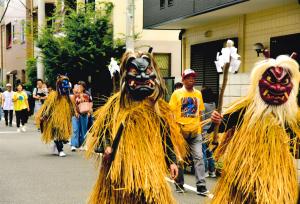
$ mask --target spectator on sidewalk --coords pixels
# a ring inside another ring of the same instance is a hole
[[[33,97],[35,100],[34,114],[36,114],[41,107],[43,103],[47,97],[48,94],[43,81],[42,79],[37,79],[36,86],[36,88],[34,88],[33,93]]]
[[[30,117],[33,113],[34,105],[34,100],[32,96],[32,93],[29,91],[28,91],[26,86],[24,84],[23,86],[23,90],[27,95],[28,99],[28,103],[30,111],[28,112],[26,118],[25,123],[28,123],[29,115]]]
[[[24,85],[21,84],[17,85],[17,89],[15,93],[13,95],[14,108],[16,116],[17,132],[21,132],[20,125],[21,123],[22,125],[22,132],[25,132],[26,130],[25,124],[27,119],[27,115],[30,109],[29,106],[28,101],[28,97],[25,91],[23,91],[23,86]]]
[[[47,86],[48,95],[53,91],[53,87],[49,84],[46,84]]]
[[[42,88],[42,90],[40,94],[39,94],[41,97],[41,103],[43,104],[47,97],[49,93],[48,91],[48,87],[46,83],[43,83]]]
[[[86,132],[87,134],[88,126],[88,120],[91,115],[92,111],[93,104],[92,102],[92,98],[90,94],[86,89],[86,84],[83,80],[78,82],[78,87],[76,87],[74,96],[75,108],[76,106],[75,114],[75,118],[72,119],[73,130],[73,134],[74,134],[71,141],[71,150],[76,152],[76,148],[81,148],[81,150],[84,150],[84,147],[82,147],[83,141],[84,143]]]
[[[78,124],[79,122],[79,118],[76,117],[76,115],[73,115],[72,118],[72,131],[73,133],[71,139],[71,151],[76,151],[76,150],[79,146],[79,128]],[[71,101],[75,104],[75,98],[78,97],[79,93],[79,85],[77,84],[75,84],[71,95],[70,96]],[[78,110],[73,111],[75,112]]]
[[[2,95],[2,108],[4,112],[5,122],[6,126],[8,126],[12,127],[13,113],[13,100],[12,102],[13,96],[12,85],[8,83],[7,85],[6,83],[6,90]]]
[[[215,170],[215,161],[214,161],[212,152],[210,151],[208,147],[206,135],[207,135],[207,130],[210,128],[211,124],[210,122],[203,127],[202,136],[203,134],[203,141],[202,145],[203,157],[205,165],[205,177],[210,177],[214,178],[216,177]],[[212,90],[211,88],[203,86],[201,90],[205,108],[205,111],[203,112],[202,119],[205,120],[210,118],[212,113],[216,108],[216,102],[215,104],[216,99],[215,95]]]
[[[182,82],[178,82],[174,84],[174,90],[181,89],[183,86]]]
[[[193,159],[196,179],[197,193],[198,195],[207,196],[209,192],[206,187],[205,174],[205,168],[203,159],[202,148],[202,143],[201,126],[200,126],[202,111],[204,111],[204,105],[202,97],[201,92],[194,88],[195,82],[196,73],[191,69],[186,69],[183,74],[182,79],[183,83],[183,87],[174,91],[172,95],[169,103],[174,112],[176,116],[176,122],[180,125],[182,134],[186,140],[190,147],[191,153]],[[183,183],[184,185],[184,178],[183,169],[182,165],[179,165],[179,174],[176,180],[176,191],[183,194],[184,190]]]

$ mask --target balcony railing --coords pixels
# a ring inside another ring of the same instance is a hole
[[[148,0],[144,0],[144,27],[147,28],[153,27],[167,22],[175,20],[182,19],[209,12],[226,7],[243,2],[247,1],[249,0],[162,0],[158,1]]]

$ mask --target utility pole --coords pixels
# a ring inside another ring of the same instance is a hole
[[[34,55],[34,47],[33,30],[33,13],[32,15],[33,7],[33,0],[26,0],[26,27],[25,31],[26,35],[26,59],[32,58]]]
[[[1,48],[0,52],[1,56],[1,83],[3,87],[4,85],[4,61],[3,61],[4,59],[3,54],[4,56],[4,51],[3,53],[4,48],[3,37],[4,31],[3,33],[4,28],[4,24],[3,26],[1,22],[0,27],[1,36],[0,38],[1,42],[0,44]]]
[[[134,17],[135,7],[134,0],[127,0],[127,10],[126,15],[127,13],[126,24],[126,50],[134,50]]]
[[[38,0],[38,37],[39,39],[45,26],[45,0]],[[37,78],[42,79],[44,79],[44,66],[42,60],[42,54],[40,49],[38,48],[36,48],[37,62]]]

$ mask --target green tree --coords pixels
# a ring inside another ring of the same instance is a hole
[[[37,79],[37,67],[36,60],[35,58],[31,58],[26,61],[26,66],[27,72],[26,70],[26,75],[29,80],[27,80],[26,87],[27,90],[33,90],[34,86],[35,88],[35,83]]]
[[[119,41],[114,42],[113,37],[113,27],[111,21],[111,17],[113,6],[111,2],[101,2],[102,6],[102,10],[98,12],[91,9],[94,5],[87,5],[87,7],[80,12],[75,12],[77,11],[70,8],[64,17],[64,21],[62,27],[57,28],[57,23],[52,27],[45,29],[38,42],[38,47],[40,48],[43,55],[43,61],[45,68],[45,77],[48,82],[54,85],[57,75],[67,73],[72,81],[84,80],[86,81],[91,78],[93,84],[90,85],[94,88],[105,87],[102,91],[107,89],[107,88],[111,83],[107,67],[111,57],[120,58],[124,44]],[[58,13],[53,16],[53,21],[61,22],[62,16]]]

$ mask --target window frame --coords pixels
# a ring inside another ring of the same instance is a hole
[[[6,37],[6,49],[8,49],[12,48],[13,41],[12,36],[12,24],[10,21],[9,23],[5,25]]]
[[[160,0],[160,10],[165,9],[166,5],[165,2],[166,4],[165,0]]]
[[[168,66],[169,64],[168,69],[168,76],[161,76],[164,77],[171,77],[172,73],[171,65],[172,59],[172,53],[157,52],[155,52],[154,51],[153,56],[155,60],[155,56],[160,55],[167,55],[168,57]],[[160,73],[161,73],[161,69],[162,68],[158,67],[160,69]]]

